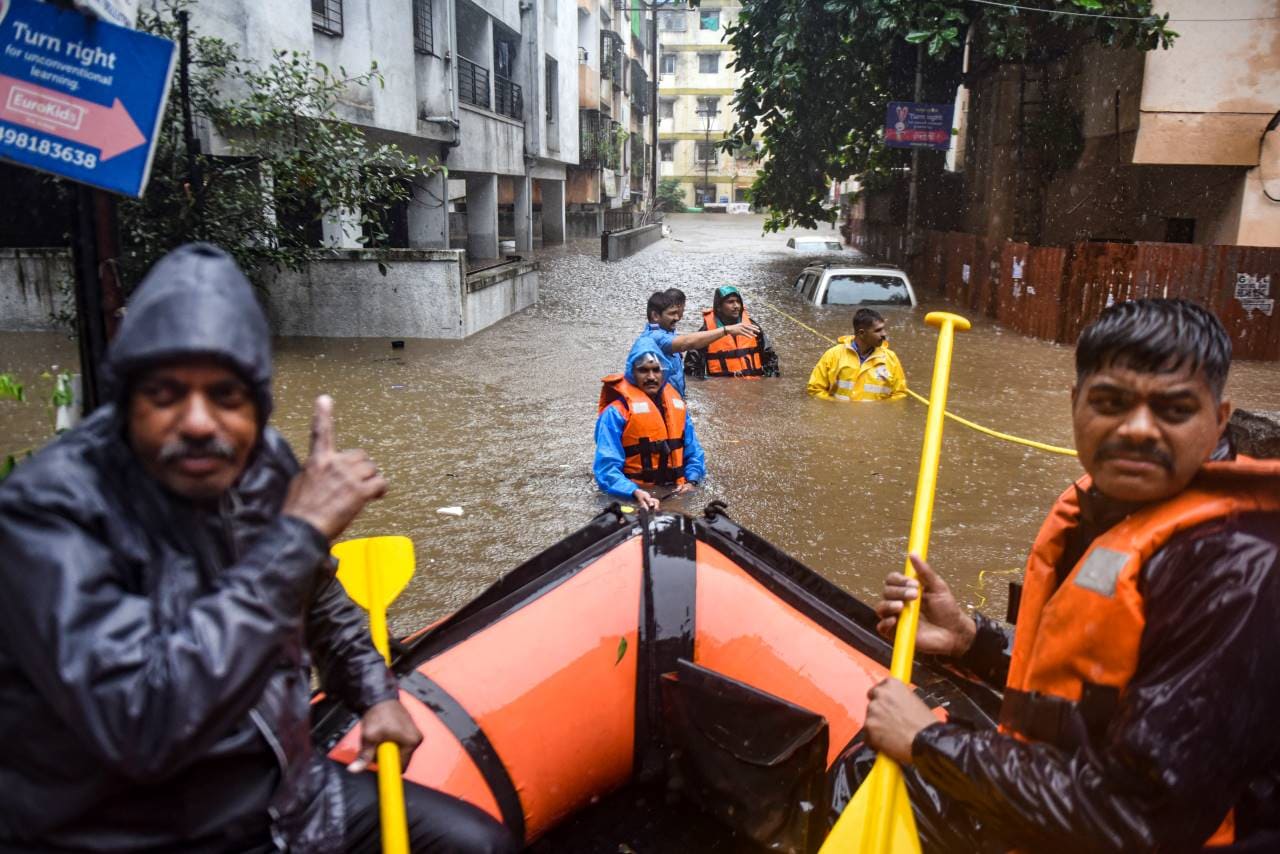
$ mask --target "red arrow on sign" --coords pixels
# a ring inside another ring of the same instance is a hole
[[[4,75],[0,75],[0,119],[100,149],[99,161],[106,161],[146,143],[147,139],[117,97],[110,108]]]

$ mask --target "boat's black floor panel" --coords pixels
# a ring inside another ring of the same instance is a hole
[[[696,854],[765,854],[765,849],[737,836],[691,804],[669,796],[662,785],[646,786],[629,786],[580,811],[529,848],[530,854]]]

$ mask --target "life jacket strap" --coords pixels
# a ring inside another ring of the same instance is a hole
[[[999,718],[1002,729],[1014,732],[1032,741],[1042,741],[1068,751],[1078,749],[1086,741],[1098,742],[1104,737],[1107,728],[1118,710],[1120,693],[1119,688],[1084,682],[1081,700],[1075,702],[1052,695],[1006,688]]]
[[[684,465],[670,466],[670,458],[672,451],[683,448],[683,438],[660,440],[655,442],[642,437],[637,444],[624,448],[624,452],[628,457],[638,454],[642,471],[632,479],[642,482],[660,485],[675,485],[684,475]],[[652,460],[654,455],[659,456],[658,465],[654,466]]]

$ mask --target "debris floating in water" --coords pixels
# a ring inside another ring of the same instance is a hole
[[[437,508],[437,514],[442,515],[460,517],[464,515],[463,507],[458,506],[449,506]]]

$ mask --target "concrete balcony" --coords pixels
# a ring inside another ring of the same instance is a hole
[[[579,63],[578,68],[579,109],[599,109],[600,103],[600,77],[598,72],[587,64]]]

